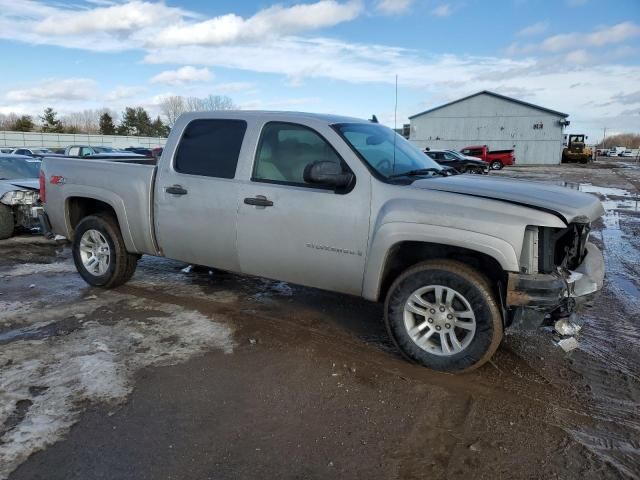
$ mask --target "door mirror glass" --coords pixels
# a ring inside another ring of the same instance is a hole
[[[306,166],[304,172],[304,181],[307,183],[332,186],[338,188],[348,187],[351,183],[353,179],[353,174],[343,172],[341,165],[335,162],[329,161],[316,161]]]

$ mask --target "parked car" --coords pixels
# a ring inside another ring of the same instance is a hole
[[[81,145],[70,145],[65,150],[65,156],[84,157],[123,157],[142,156],[131,152],[119,150],[110,147]]]
[[[480,159],[466,156],[458,152],[447,150],[429,150],[424,153],[443,166],[451,167],[462,173],[489,174],[489,166]]]
[[[190,112],[179,117],[157,165],[131,165],[126,161],[87,161],[71,158],[44,158],[41,173],[41,197],[46,203],[43,225],[72,240],[73,259],[80,275],[90,285],[111,289],[131,279],[141,255],[147,254],[364,297],[372,301],[384,302],[385,321],[392,339],[407,358],[433,369],[456,372],[474,369],[492,357],[501,341],[504,329],[512,324],[533,326],[572,314],[580,303],[603,286],[604,258],[596,246],[588,241],[590,225],[605,213],[597,197],[563,187],[488,176],[446,175],[445,169],[387,126],[341,116],[285,112]]]
[[[635,156],[632,150],[625,150],[620,153],[619,154],[620,157],[633,157]]]
[[[39,204],[39,185],[38,178],[41,162],[31,157],[14,154],[0,154],[0,240],[12,237],[16,230],[33,230],[39,227],[36,212],[31,209]]]
[[[41,157],[41,156],[53,154],[53,153],[50,149],[41,147],[19,147],[10,152],[13,154],[34,157]]]
[[[152,157],[154,156],[152,150],[148,148],[138,147],[128,147],[124,149],[125,151],[141,155],[147,157]]]
[[[610,148],[607,152],[607,156],[611,157],[615,157],[620,156],[618,155],[627,149],[624,147],[617,146]]]
[[[3,154],[11,154],[15,149],[15,147],[0,147],[0,153]]]
[[[505,166],[514,165],[516,161],[514,150],[498,150],[490,151],[486,145],[479,146],[472,146],[466,147],[460,150],[461,153],[468,156],[479,158],[488,164],[491,169],[498,170],[502,169]]]

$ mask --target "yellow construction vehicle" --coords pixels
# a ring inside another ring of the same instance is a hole
[[[562,163],[572,163],[576,162],[585,163],[589,162],[592,158],[592,149],[586,146],[585,141],[588,137],[583,134],[570,134],[568,138],[567,146],[563,149],[562,156]]]

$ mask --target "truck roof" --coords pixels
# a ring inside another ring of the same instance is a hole
[[[342,123],[368,123],[370,121],[358,118],[328,114],[289,111],[244,110],[218,110],[220,111],[189,112],[182,114],[181,118],[188,121],[203,118],[239,118],[237,119],[262,117],[292,120],[299,119],[313,119],[322,121],[329,124]]]

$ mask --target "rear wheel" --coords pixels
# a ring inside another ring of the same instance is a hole
[[[493,160],[490,165],[491,169],[496,170],[501,170],[503,167],[503,165],[501,161],[499,160]]]
[[[7,239],[13,236],[15,227],[15,221],[13,213],[11,207],[0,203],[0,240]]]
[[[73,257],[77,270],[86,282],[93,286],[111,288],[121,285],[130,279],[135,271],[137,263],[139,257],[126,251],[120,230],[114,218],[109,215],[98,214],[86,217],[80,221],[74,233],[73,248]]]
[[[433,260],[421,263],[407,270],[397,278],[390,289],[385,302],[385,320],[390,336],[405,356],[414,361],[434,370],[456,372],[473,370],[488,361],[498,348],[503,335],[503,326],[501,314],[488,280],[479,273],[462,263],[448,260]]]

